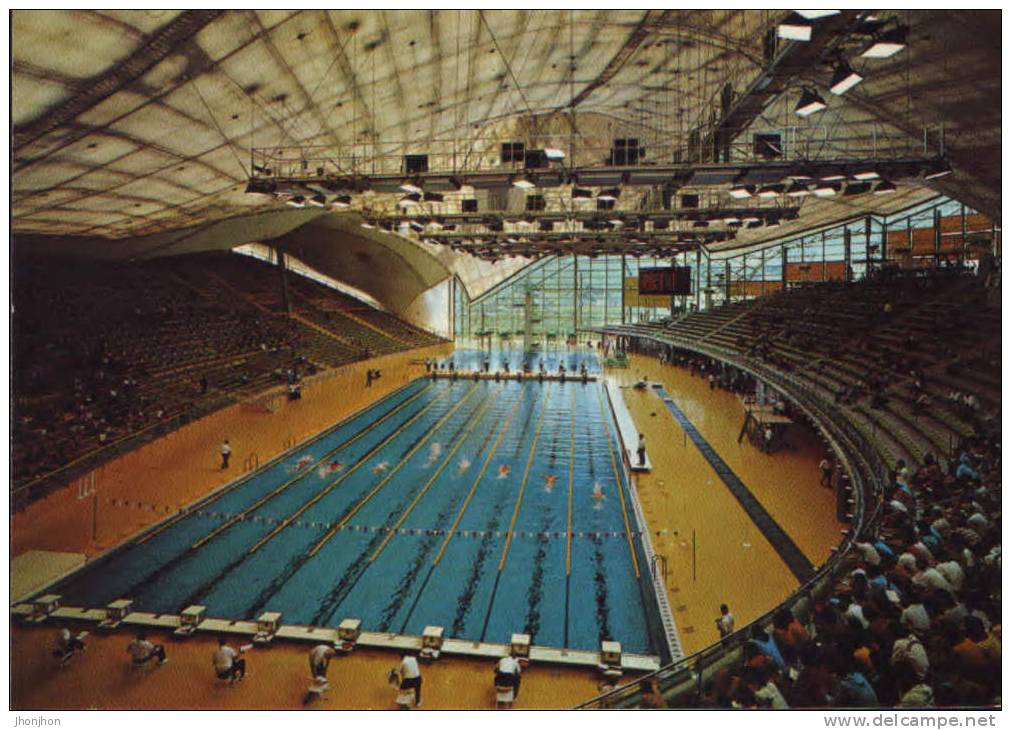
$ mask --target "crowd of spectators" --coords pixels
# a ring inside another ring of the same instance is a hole
[[[859,285],[831,285],[820,291],[792,292],[736,310],[731,318],[712,313],[715,329],[703,327],[704,312],[689,324],[692,338],[729,349],[806,380],[837,403],[876,410],[909,408],[912,418],[881,419],[884,428],[918,428],[916,419],[930,415],[952,445],[938,453],[928,445],[914,458],[885,459],[892,470],[877,519],[863,535],[828,592],[813,598],[802,616],[780,608],[770,625],[753,624],[739,664],[724,667],[708,677],[702,693],[676,702],[728,708],[967,707],[1001,704],[1001,472],[999,395],[991,389],[1000,374],[999,331],[991,326],[1000,317],[980,297],[978,283],[943,272],[914,275],[891,274]],[[681,354],[650,343],[664,357],[706,377],[716,369],[718,386],[736,369],[694,354]],[[650,677],[640,688],[641,704],[650,707],[667,706],[661,683]],[[828,336],[816,321],[828,307],[837,309],[830,321],[849,326],[840,336]],[[847,292],[860,306],[851,307],[832,293]],[[870,301],[874,311],[860,311]]]

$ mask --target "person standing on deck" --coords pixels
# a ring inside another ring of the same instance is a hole
[[[727,604],[721,604],[720,609],[720,615],[715,621],[721,639],[733,633],[734,629],[735,621],[733,616],[730,612]]]
[[[309,660],[310,673],[313,678],[321,678],[326,679],[329,663],[332,658],[336,655],[336,650],[332,646],[325,644],[319,644],[310,651]]]
[[[767,425],[764,431],[764,451],[767,453],[771,453],[772,449],[772,444],[774,436],[774,433],[771,427]]]
[[[646,448],[644,435],[640,432],[639,436],[637,450],[638,461],[640,467],[645,467],[645,458]]]
[[[827,487],[831,487],[833,468],[832,464],[828,457],[824,457],[819,464],[819,468],[821,472],[821,485]]]
[[[496,691],[496,701],[497,709],[511,708],[517,698],[520,685],[521,666],[518,660],[511,654],[502,658],[498,663],[495,672],[494,683]]]
[[[221,448],[220,453],[222,458],[222,462],[221,469],[223,470],[227,469],[229,465],[229,461],[231,453],[231,448],[227,439],[225,439]]]
[[[402,656],[401,662],[399,666],[400,686],[401,691],[409,689],[413,689],[415,702],[415,707],[421,707],[421,695],[422,679],[417,659],[413,652],[405,652]]]

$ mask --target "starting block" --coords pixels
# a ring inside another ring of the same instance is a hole
[[[194,633],[199,625],[205,617],[206,607],[202,605],[192,605],[183,610],[180,616],[181,625],[173,632],[175,636],[181,637],[185,637]]]
[[[422,648],[420,654],[421,659],[433,661],[438,659],[441,653],[443,642],[444,629],[440,626],[426,626],[423,631],[422,638]]]
[[[511,653],[517,660],[522,668],[526,668],[529,664],[531,637],[527,634],[514,633],[511,637],[510,646]]]
[[[615,681],[623,675],[623,671],[621,665],[621,657],[622,653],[621,644],[615,641],[602,641],[600,655],[601,660],[598,668],[607,681]]]
[[[338,638],[335,644],[335,650],[348,653],[354,649],[361,633],[361,620],[352,618],[346,618],[341,621],[338,627]]]
[[[25,619],[32,623],[40,623],[46,620],[46,618],[60,607],[61,603],[61,596],[57,594],[47,594],[33,600],[30,615]]]
[[[129,599],[118,599],[108,604],[105,610],[106,614],[106,618],[98,624],[99,628],[105,630],[113,630],[119,626],[130,611],[133,601]]]
[[[253,638],[253,643],[259,645],[266,645],[271,643],[280,626],[281,612],[265,612],[258,617],[257,622],[257,631]]]

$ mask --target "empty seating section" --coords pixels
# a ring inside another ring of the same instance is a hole
[[[15,399],[12,456],[14,485],[18,486],[64,466],[83,455],[161,426],[171,426],[174,418],[199,415],[288,380],[289,371],[302,376],[372,356],[439,342],[438,338],[320,284],[290,273],[291,288],[297,291],[293,317],[284,313],[279,274],[274,266],[246,257],[225,253],[175,257],[143,263],[118,263],[41,258],[16,261],[14,284]]]
[[[797,288],[758,299],[734,303],[681,317],[677,321],[627,327],[627,331],[659,332],[673,339],[699,343],[759,359],[804,380],[831,396],[892,465],[899,460],[919,464],[927,454],[948,456],[961,439],[972,433],[972,421],[982,414],[1000,413],[1000,308],[989,306],[983,284],[971,276],[922,272],[918,275],[894,275],[855,283],[831,282]],[[970,393],[976,402],[964,403]]]

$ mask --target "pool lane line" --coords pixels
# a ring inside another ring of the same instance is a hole
[[[194,542],[191,549],[198,549],[237,522],[243,521],[247,515],[254,511],[271,499],[287,489],[295,483],[315,473],[314,469],[306,469],[279,485],[276,489],[265,495],[207,535]],[[378,420],[374,422],[330,451],[321,456],[318,462],[323,462],[360,439],[390,418],[425,393],[431,388],[431,382],[427,386],[391,410]]]
[[[305,449],[348,423],[364,414],[370,409],[384,400],[393,396],[412,385],[413,381],[390,393],[382,399],[363,408],[304,442],[293,447],[289,450],[292,454]],[[200,505],[209,504],[213,502],[247,483],[252,479],[264,473],[285,458],[286,452],[282,452],[258,469],[238,479],[234,482],[200,500]],[[133,545],[141,545],[173,526],[190,515],[192,511],[184,508],[171,518],[145,534],[136,541]],[[401,407],[431,388],[430,382],[416,394],[383,416],[383,421]],[[348,444],[343,444],[340,449]]]
[[[573,500],[574,478],[574,443],[575,415],[576,404],[575,391],[573,389],[570,407],[570,445],[567,512],[567,533],[566,556],[566,576],[569,577],[571,573],[571,553]]]
[[[426,433],[379,482],[344,515],[309,551],[308,556],[313,557],[353,518],[355,514],[369,502],[393,477],[413,456],[471,396],[478,389],[478,382],[474,382],[466,394],[439,419]]]
[[[632,536],[632,531],[630,526],[621,478],[618,468],[614,448],[612,442],[612,431],[613,419],[605,406],[602,384],[598,389],[598,398],[604,420],[603,422],[608,436],[607,443],[615,479],[618,488],[626,536],[636,578],[640,578],[640,571]],[[628,489],[632,489],[631,484]]]
[[[563,646],[568,648],[568,634],[570,603],[571,566],[573,492],[574,488],[574,436],[576,403],[575,390],[573,390],[570,406],[570,445],[567,514],[566,557],[566,576],[563,636]]]
[[[504,566],[511,544],[511,540],[525,488],[531,467],[546,410],[547,398],[550,391],[551,381],[548,381],[544,391],[544,397],[538,417],[522,481],[506,536],[506,540],[497,570],[481,632],[480,641],[484,641],[501,578]]]
[[[654,385],[655,392],[724,484],[736,499],[755,525],[801,584],[805,583],[814,573],[813,565],[796,544],[698,430],[683,411],[660,385]]]
[[[383,619],[378,628],[380,632],[387,631],[398,614],[402,614],[402,624],[397,633],[403,634],[435,570],[431,559],[447,531],[445,527],[457,511],[471,477],[461,472],[459,481],[455,478],[443,488],[450,497],[436,515],[434,523],[438,528],[416,530],[404,529],[402,533],[414,533],[421,531],[424,535],[406,573],[400,579],[383,612]],[[492,412],[494,424],[480,430],[480,444],[475,446],[473,463],[478,466],[484,459],[496,436],[503,417],[510,408],[500,409],[502,386],[496,386]],[[406,613],[402,610],[410,593],[414,593]]]
[[[371,538],[346,569],[336,587],[327,592],[311,621],[312,625],[327,625],[346,600],[350,597],[358,584],[366,574],[371,566],[367,559],[368,554],[381,538],[377,536]],[[466,419],[458,425],[452,425],[447,429],[452,432],[448,440],[455,442],[468,424]],[[491,393],[486,389],[486,396],[470,414],[476,413],[481,404],[491,399]],[[387,522],[391,518],[392,512],[388,511],[387,516]],[[473,392],[478,389],[478,383],[474,383]]]
[[[507,533],[502,555],[499,562],[498,570],[501,574],[506,561],[519,512],[530,472],[536,452],[536,447],[541,431],[551,386],[550,380],[545,388],[544,396],[529,453],[523,477]]]
[[[485,460],[451,527],[437,554],[433,560],[433,567],[438,565],[442,558],[445,551],[465,513],[475,493],[499,447],[508,429],[522,402],[522,390],[526,388],[526,383],[522,383],[521,394],[517,394],[516,403],[500,430],[491,450]]]
[[[323,498],[366,463],[377,453],[437,403],[449,392],[451,388],[447,388],[429,403],[385,438],[357,461],[335,480],[283,521],[255,544],[247,551],[247,555],[252,555],[275,536],[287,527],[312,506]]]
[[[455,455],[463,445],[466,440],[476,427],[483,419],[493,401],[489,397],[471,417],[471,422],[452,449],[405,510],[397,521],[391,528],[384,539],[369,559],[370,563],[374,562],[389,542],[393,538],[397,531]]]
[[[133,595],[160,579],[164,575],[174,570],[197,551],[190,547],[165,561],[145,576],[134,581],[128,591],[120,591],[124,595]],[[394,435],[417,419],[440,400],[450,389],[446,388],[421,409],[396,431]],[[248,557],[248,552],[231,561],[217,576],[217,579],[230,572]],[[307,508],[308,504],[274,530],[257,545],[261,544],[292,522]],[[350,473],[346,472],[311,501],[316,501],[334,488]],[[377,451],[378,446],[352,467],[351,472]],[[191,511],[187,516],[193,516]]]

